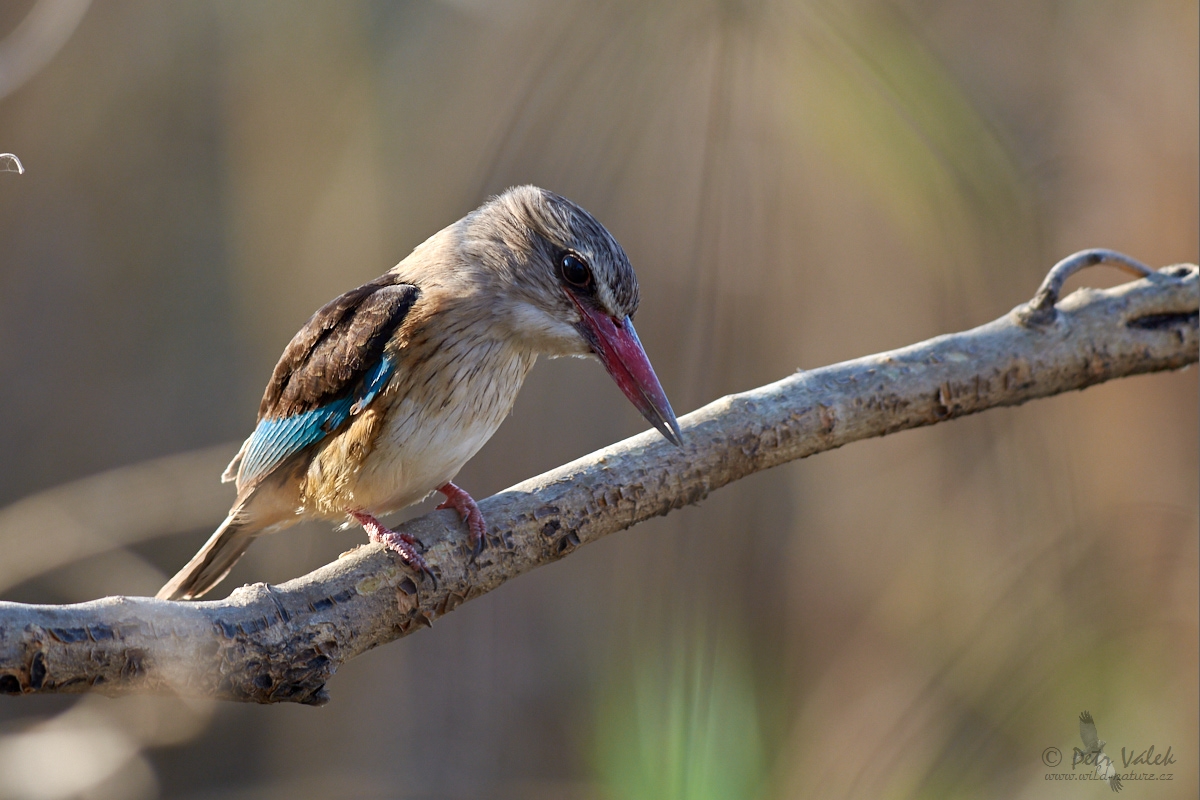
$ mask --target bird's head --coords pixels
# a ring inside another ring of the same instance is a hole
[[[590,213],[563,197],[537,187],[521,185],[494,198],[463,220],[461,245],[468,263],[478,264],[492,293],[490,300],[497,322],[507,328],[506,334],[525,343],[532,351],[549,356],[596,356],[625,395],[651,424],[673,443],[681,444],[680,427],[631,322],[640,300],[637,279],[625,253],[613,236]]]

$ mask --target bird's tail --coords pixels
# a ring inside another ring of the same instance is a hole
[[[257,534],[261,532],[258,527],[249,525],[244,518],[239,520],[241,508],[236,506],[195,556],[156,593],[156,599],[173,600],[190,600],[199,598],[223,580],[243,554]]]

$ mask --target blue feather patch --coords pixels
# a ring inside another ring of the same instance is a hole
[[[337,429],[352,416],[361,412],[384,388],[394,369],[394,364],[390,358],[384,357],[366,373],[356,392],[309,411],[283,418],[265,418],[260,421],[252,435],[241,464],[240,483],[251,483],[268,474],[290,457],[307,447],[320,441]]]
[[[388,382],[394,369],[394,364],[391,358],[385,356],[370,370],[366,374],[363,379],[363,383],[358,393],[358,398],[350,410],[350,414],[358,414],[371,403]]]

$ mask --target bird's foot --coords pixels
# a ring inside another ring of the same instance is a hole
[[[419,543],[414,537],[406,533],[394,531],[386,527],[371,515],[360,511],[352,511],[348,513],[361,524],[372,542],[381,543],[390,550],[398,554],[407,565],[420,573],[428,575],[437,586],[437,579],[426,561],[418,550]]]
[[[484,518],[476,502],[469,493],[452,483],[448,482],[436,490],[446,496],[446,501],[436,507],[440,509],[455,509],[469,528],[469,539],[473,555],[477,555],[481,552],[485,539],[487,528]]]

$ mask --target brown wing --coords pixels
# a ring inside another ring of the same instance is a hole
[[[417,300],[420,291],[413,285],[400,283],[389,274],[336,298],[318,311],[292,340],[275,368],[260,407],[258,425],[224,475],[226,479],[236,474],[239,492],[244,493],[297,454],[326,437],[372,401],[387,384],[395,365],[385,352],[385,346]]]
[[[290,341],[275,368],[260,405],[259,420],[288,417],[319,408],[355,390],[369,370],[378,364],[383,355],[384,346],[402,322],[419,295],[417,287],[399,282],[394,276],[386,275],[344,294],[322,307]]]

